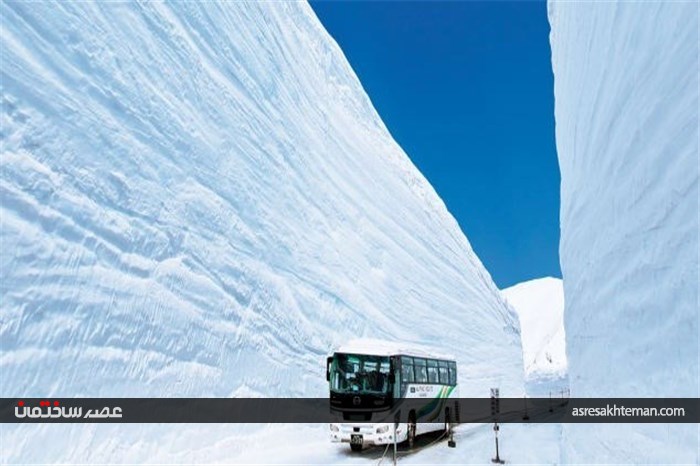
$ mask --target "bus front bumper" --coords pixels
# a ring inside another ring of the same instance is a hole
[[[339,443],[349,443],[360,444],[364,446],[379,445],[385,445],[394,442],[394,433],[393,424],[360,424],[334,423],[330,425],[330,437],[332,442]],[[404,424],[399,424],[396,430],[397,444],[406,440],[406,428]]]

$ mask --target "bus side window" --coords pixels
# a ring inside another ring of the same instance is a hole
[[[413,359],[409,357],[401,357],[401,377],[402,383],[414,383],[415,380],[414,373]]]
[[[445,385],[449,385],[450,383],[448,365],[449,364],[445,361],[439,361],[439,380],[440,384]]]
[[[426,367],[426,360],[424,359],[415,358],[414,361],[415,375],[415,379],[417,383],[428,383],[428,379]]]
[[[450,385],[457,385],[457,372],[456,363],[454,362],[450,362],[449,365],[449,369]]]
[[[427,361],[427,365],[428,379],[429,383],[435,383],[435,384],[439,383],[438,370],[438,365],[437,361],[433,360],[429,360]]]

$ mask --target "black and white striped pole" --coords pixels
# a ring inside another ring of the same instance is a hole
[[[493,430],[494,430],[495,438],[496,455],[491,461],[496,464],[503,464],[506,462],[500,459],[499,452],[498,431],[499,433],[498,416],[500,412],[499,388],[491,388],[491,414],[494,421],[494,425]]]
[[[396,413],[393,425],[393,466],[397,466],[397,429],[399,425],[400,417],[400,410]]]

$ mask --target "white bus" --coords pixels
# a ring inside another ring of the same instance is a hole
[[[330,423],[331,442],[349,443],[352,450],[357,451],[368,445],[384,445],[394,442],[394,424],[385,422],[389,418],[386,413],[394,413],[401,409],[403,400],[414,398],[426,399],[426,403],[421,403],[422,408],[408,412],[407,422],[401,422],[396,429],[396,443],[407,441],[412,448],[416,437],[423,433],[444,429],[448,432],[453,423],[459,423],[459,414],[456,360],[452,357],[437,354],[422,348],[402,344],[373,340],[362,339],[352,341],[337,350],[332,356],[328,357],[326,374],[330,390],[331,412],[335,422]],[[381,416],[384,422],[377,423],[376,419]]]

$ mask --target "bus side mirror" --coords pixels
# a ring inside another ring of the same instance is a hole
[[[393,370],[389,373],[388,379],[390,384],[394,384],[395,382],[395,374]]]
[[[330,381],[330,367],[332,363],[333,357],[329,357],[327,358],[326,373],[326,380],[329,381]]]

